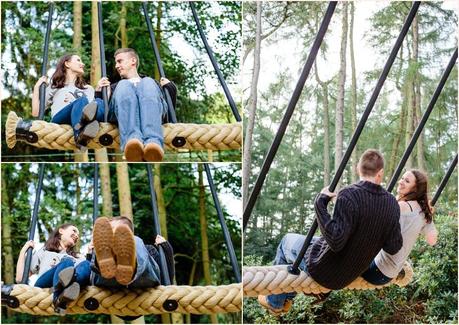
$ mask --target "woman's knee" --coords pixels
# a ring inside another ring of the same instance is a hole
[[[72,258],[68,257],[63,257],[65,258],[62,258],[59,264],[61,264],[61,265],[66,267],[71,266],[75,265],[74,264],[74,262]]]
[[[78,98],[72,103],[76,104],[74,103],[79,103],[85,105],[89,103],[89,101],[87,97],[85,96],[83,96]]]

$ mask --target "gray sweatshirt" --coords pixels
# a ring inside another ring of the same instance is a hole
[[[51,105],[51,116],[54,117],[59,111],[72,102],[77,99],[81,97],[87,97],[88,101],[91,102],[94,100],[94,94],[95,92],[93,87],[87,84],[85,89],[81,89],[77,88],[73,82],[68,84],[67,84],[62,88],[51,88],[50,84],[46,89],[46,93],[45,102],[47,107]]]
[[[46,250],[44,246],[33,253],[31,265],[30,272],[34,274],[38,274],[38,278],[47,271],[58,264],[61,260],[61,259],[65,257],[70,258],[74,260],[76,265],[85,260],[84,257],[75,258],[72,256],[66,253],[65,249],[58,253]]]

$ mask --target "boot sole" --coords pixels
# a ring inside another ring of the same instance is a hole
[[[63,309],[67,309],[69,303],[71,303],[77,300],[79,296],[80,292],[80,286],[78,283],[74,282],[60,294],[56,302],[55,307],[58,308]]]
[[[95,102],[91,102],[84,107],[82,111],[82,116],[79,123],[78,122],[74,129],[78,130],[85,125],[95,120],[97,113],[97,103]]]
[[[145,146],[145,148],[143,154],[144,155],[144,159],[149,162],[155,162],[162,161],[163,159],[164,153],[162,148],[158,144],[154,143],[150,143]]]
[[[96,220],[94,227],[93,235],[94,247],[99,268],[102,277],[108,279],[114,278],[116,271],[116,265],[114,255],[112,249],[114,240],[113,239],[113,232],[112,228],[108,219],[104,217],[101,217]]]
[[[93,121],[84,127],[79,134],[75,141],[76,144],[82,146],[87,146],[89,142],[90,141],[96,137],[99,131],[99,122],[95,121]]]
[[[58,278],[58,283],[56,289],[59,291],[61,291],[68,287],[71,283],[74,277],[75,271],[75,267],[71,266],[64,269],[59,273]]]
[[[141,142],[137,139],[132,139],[127,142],[124,152],[125,155],[126,161],[139,162],[143,161],[143,146]]]
[[[127,225],[121,225],[116,228],[114,236],[114,252],[116,256],[117,261],[116,276],[116,281],[123,285],[128,285],[131,281],[133,277],[135,269],[136,261],[136,255],[134,235],[130,229]]]

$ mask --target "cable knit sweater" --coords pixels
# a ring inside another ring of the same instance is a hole
[[[327,205],[330,199],[327,195],[319,194],[315,201],[315,208],[318,222],[322,235],[319,240],[310,245],[306,253],[307,267],[308,272],[319,284],[330,289],[340,289],[345,287],[367,269],[373,259],[382,248],[389,254],[394,254],[400,250],[403,242],[399,223],[400,209],[396,199],[379,185],[366,181],[360,181],[341,190],[338,195],[332,218],[327,210]]]

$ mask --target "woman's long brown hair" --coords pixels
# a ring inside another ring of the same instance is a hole
[[[408,171],[415,176],[415,186],[412,192],[408,193],[404,196],[399,198],[399,200],[408,201],[417,201],[421,208],[424,213],[427,223],[432,223],[432,217],[433,213],[428,196],[428,180],[427,175],[423,172],[417,169],[413,169]]]
[[[76,54],[69,54],[65,55],[60,58],[56,67],[56,70],[53,75],[51,79],[51,88],[62,88],[65,86],[66,74],[67,69],[65,65],[65,62],[67,62],[71,60],[71,58]],[[75,81],[75,86],[80,89],[85,89],[87,84],[83,78],[83,76],[77,76],[77,77]]]
[[[68,223],[64,224],[63,224],[54,230],[48,239],[45,244],[45,248],[46,250],[59,253],[61,250],[60,239],[61,241],[61,235],[59,232],[60,229],[65,229],[69,227],[75,225]],[[73,247],[67,248],[66,253],[76,258],[78,257],[78,252],[75,251],[75,246],[71,246]]]

